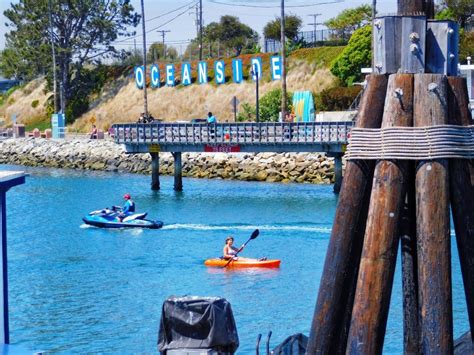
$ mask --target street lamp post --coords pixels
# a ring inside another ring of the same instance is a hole
[[[280,24],[281,30],[281,40],[280,38],[281,46],[282,73],[282,90],[281,109],[282,121],[284,121],[286,116],[287,106],[286,98],[287,94],[286,87],[286,64],[285,41],[285,17],[284,4],[284,0],[281,0],[281,20]]]
[[[259,75],[258,68],[257,64],[254,64],[251,73],[251,75],[255,76],[256,90],[256,122],[259,122]]]
[[[144,2],[145,1],[141,0],[141,7],[142,19],[141,17],[142,25],[143,47],[143,56],[144,78],[143,91],[144,95],[144,113],[145,117],[148,117],[147,93],[146,84],[146,40],[145,23]]]

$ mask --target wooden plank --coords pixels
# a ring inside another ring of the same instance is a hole
[[[409,17],[402,17],[402,24],[401,55],[401,60],[400,73],[424,73],[425,69],[425,52],[426,32],[426,18],[423,16],[411,16]]]
[[[450,195],[452,212],[460,261],[468,312],[472,338],[474,343],[474,210],[473,206],[474,202],[474,186],[470,169],[469,160],[453,159],[449,161],[450,191]],[[469,125],[470,121],[470,111],[467,105],[467,87],[465,78],[455,77],[448,77],[449,89],[449,123],[457,125]]]
[[[451,354],[453,349],[452,297],[451,290],[451,269],[449,203],[448,164],[446,159],[421,161],[417,162],[416,179],[417,244],[418,268],[421,354]],[[417,74],[415,78],[414,111],[414,126],[419,127],[446,124],[448,119],[447,100],[447,80],[445,76],[437,74]]]
[[[401,210],[405,199],[408,174],[408,161],[398,161],[382,160],[377,163],[375,169],[367,223],[354,303],[346,354],[377,354],[382,352],[394,273],[399,240],[398,225]],[[411,127],[413,123],[413,74],[396,74],[389,77],[382,128],[399,126]]]
[[[353,300],[352,296],[353,292],[348,285],[354,284],[356,280],[365,226],[365,218],[360,224],[359,219],[362,209],[369,196],[373,174],[373,162],[359,161],[348,161],[346,166],[345,175],[341,190],[321,280],[309,338],[307,350],[307,354],[326,353],[335,353],[334,349],[344,348],[346,343],[347,339],[339,339],[339,335],[343,334],[347,326],[344,321],[345,312],[351,312]],[[361,101],[358,119],[355,126],[369,128],[379,128],[381,123],[387,83],[387,78],[383,75],[370,75],[367,79],[367,86]]]

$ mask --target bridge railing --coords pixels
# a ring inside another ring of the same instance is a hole
[[[113,126],[115,142],[119,144],[176,144],[187,145],[210,144],[246,145],[257,144],[261,145],[270,144],[347,144],[352,122],[307,122],[285,123],[264,122],[260,123],[218,123],[214,124],[170,123],[124,124],[117,124]]]

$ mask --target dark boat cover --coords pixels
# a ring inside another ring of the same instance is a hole
[[[193,296],[177,297],[171,296],[163,304],[158,339],[158,350],[165,355],[167,350],[178,349],[210,349],[220,352],[234,353],[239,346],[239,342],[237,330],[230,303],[226,299],[214,297],[201,297]]]
[[[272,354],[277,355],[305,355],[308,341],[308,337],[301,333],[296,334],[292,335],[285,339],[281,344],[274,348]]]

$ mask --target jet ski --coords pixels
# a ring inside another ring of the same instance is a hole
[[[90,212],[87,216],[83,217],[83,220],[86,224],[102,228],[141,228],[158,229],[163,226],[163,222],[146,219],[147,213],[133,213],[126,215],[121,221],[119,218],[121,208],[113,206],[111,209],[107,208]]]

